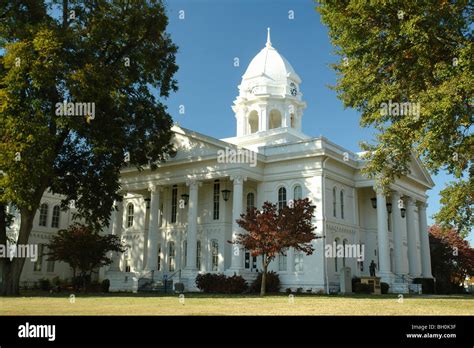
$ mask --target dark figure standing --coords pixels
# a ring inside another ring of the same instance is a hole
[[[377,267],[373,260],[372,260],[369,267],[370,275],[371,277],[375,277],[376,275],[376,267]]]

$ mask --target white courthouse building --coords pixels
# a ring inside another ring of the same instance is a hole
[[[287,288],[314,292],[339,291],[341,270],[349,268],[351,276],[368,276],[371,260],[377,264],[377,275],[390,285],[390,292],[407,293],[412,279],[417,277],[432,278],[426,211],[427,191],[435,185],[417,157],[412,159],[410,175],[395,180],[388,196],[375,188],[375,182],[361,173],[364,163],[359,154],[351,152],[323,137],[312,137],[305,135],[302,121],[306,105],[300,86],[302,81],[291,65],[272,45],[268,36],[266,45],[251,61],[238,87],[239,93],[232,106],[236,120],[236,137],[217,139],[177,126],[173,127],[176,155],[153,171],[127,168],[122,171],[121,182],[123,201],[116,204],[118,210],[112,216],[110,232],[121,237],[129,247],[127,252],[115,257],[114,263],[100,276],[111,279],[111,291],[134,291],[148,279],[161,280],[165,278],[184,284],[186,290],[195,291],[195,278],[198,273],[212,273],[239,274],[250,280],[255,278],[257,270],[261,270],[261,260],[251,256],[248,251],[237,249],[229,242],[235,234],[243,232],[235,222],[249,205],[260,208],[265,201],[277,203],[281,206],[300,198],[309,198],[316,207],[314,221],[317,235],[323,237],[313,241],[315,251],[311,256],[289,250],[285,255],[278,255],[269,268],[279,274],[282,292]],[[364,247],[364,261],[352,257],[325,257],[325,244],[359,245]]]

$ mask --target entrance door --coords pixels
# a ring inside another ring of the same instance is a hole
[[[245,255],[245,269],[250,271],[253,272],[257,270],[257,257],[255,256],[251,256],[250,252],[246,250]]]

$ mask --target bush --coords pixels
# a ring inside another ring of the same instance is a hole
[[[196,286],[202,291],[206,293],[240,293],[244,292],[247,288],[247,283],[241,276],[235,275],[228,277],[222,274],[204,273],[206,274],[199,274],[196,278]]]
[[[45,291],[49,291],[51,288],[51,283],[49,279],[42,278],[44,279],[39,279],[39,282],[38,280],[40,290]]]
[[[389,285],[388,283],[383,282],[379,283],[381,284],[381,293],[383,294],[387,294],[390,286]]]
[[[365,284],[358,282],[359,283],[355,283],[354,290],[355,293],[370,294],[372,293],[373,287],[373,286],[369,284]]]
[[[434,279],[430,278],[414,278],[413,280],[413,284],[421,284],[422,286],[422,293],[425,294],[433,294],[434,292],[435,287],[434,284]]]
[[[272,271],[271,272],[267,272],[266,277],[266,292],[269,293],[274,293],[279,292],[280,288],[280,282],[278,274]],[[257,277],[253,283],[251,287],[251,292],[258,293],[260,292],[262,279],[262,272],[259,272]]]
[[[352,278],[352,287],[353,291],[354,291],[356,284],[357,283],[361,283],[361,282],[360,278],[355,276],[355,277]]]
[[[104,279],[101,284],[101,292],[106,293],[110,292],[109,291],[110,285],[110,280],[108,279]]]

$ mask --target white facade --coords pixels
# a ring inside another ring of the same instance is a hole
[[[277,257],[269,268],[279,273],[282,285],[281,290],[302,288],[306,291],[338,291],[340,273],[343,266],[350,268],[352,276],[369,275],[369,265],[372,260],[378,265],[377,275],[390,285],[391,292],[407,292],[410,280],[415,277],[431,277],[431,269],[426,218],[426,191],[434,185],[431,178],[417,159],[413,157],[410,175],[398,179],[391,187],[391,194],[385,196],[374,189],[374,182],[360,173],[364,163],[357,154],[343,148],[323,137],[312,138],[302,133],[302,116],[306,106],[300,89],[301,79],[290,64],[272,45],[269,33],[266,45],[251,62],[243,77],[233,108],[236,119],[236,137],[219,140],[178,126],[172,127],[177,155],[153,171],[129,168],[122,170],[121,181],[123,200],[117,204],[118,211],[113,213],[110,232],[120,236],[129,246],[129,251],[116,259],[104,275],[111,280],[111,290],[137,291],[139,279],[171,279],[175,282],[183,282],[187,290],[195,290],[195,277],[200,272],[238,273],[251,280],[261,268],[259,259],[255,260],[243,250],[236,250],[228,241],[241,231],[235,221],[250,203],[259,208],[267,201],[284,204],[294,199],[308,197],[316,207],[314,222],[317,235],[324,237],[313,241],[315,252],[307,256],[289,250],[286,256]],[[355,258],[325,258],[325,245],[334,243],[363,245],[365,249],[364,261],[360,262]],[[239,153],[238,160],[221,160],[224,151]],[[224,199],[224,190],[230,190],[228,200]],[[377,198],[377,208],[373,207],[373,198]],[[401,208],[406,209],[405,218]]]

